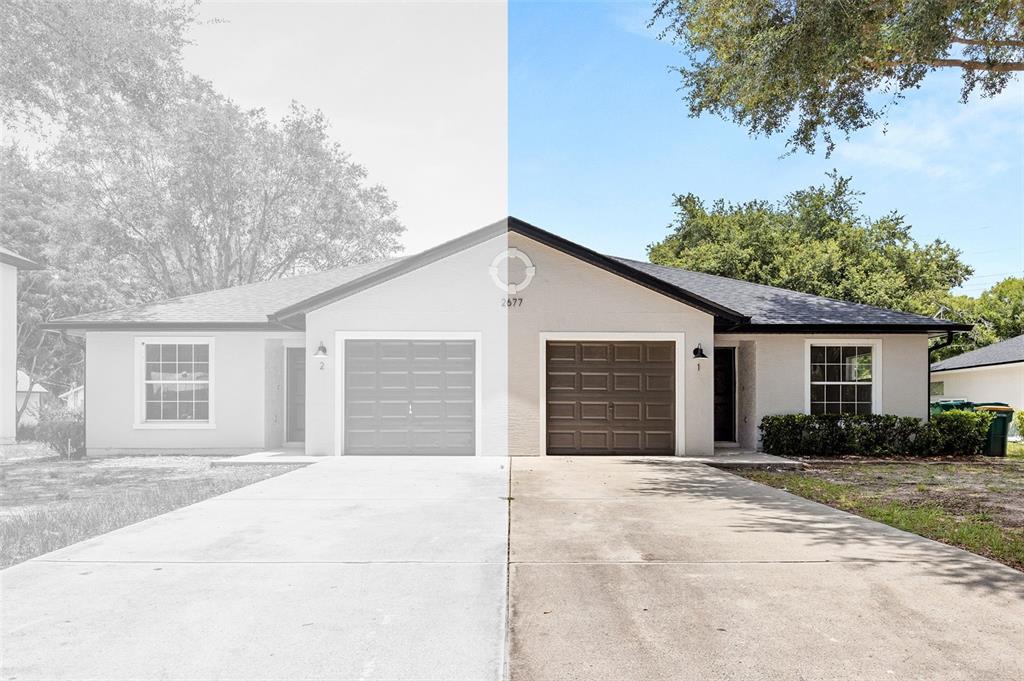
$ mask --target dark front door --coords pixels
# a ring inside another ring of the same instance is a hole
[[[298,347],[286,349],[286,442],[305,442],[305,384],[306,380],[305,361],[305,348]]]
[[[471,455],[475,454],[476,380],[475,343],[471,340],[347,340],[345,347],[345,391],[344,406],[346,454],[402,454]]]
[[[714,354],[714,436],[715,441],[732,442],[736,440],[735,427],[736,399],[736,362],[735,348],[729,347],[715,347]]]
[[[546,409],[547,453],[552,454],[673,454],[675,445],[675,342],[596,342],[552,341],[547,343],[546,374]]]

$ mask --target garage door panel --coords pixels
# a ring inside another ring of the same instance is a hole
[[[547,370],[547,452],[553,454],[610,454],[614,453],[671,454],[675,449],[675,342],[641,342],[554,341],[547,344],[546,366]]]
[[[476,405],[475,345],[472,341],[427,340],[346,340],[345,342],[345,453],[357,454],[474,454]]]
[[[641,374],[637,373],[615,373],[613,383],[613,389],[616,391],[626,391],[639,392],[641,388],[643,378]]]

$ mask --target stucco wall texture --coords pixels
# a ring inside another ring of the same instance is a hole
[[[580,338],[678,340],[676,398],[683,403],[683,422],[677,425],[678,452],[699,455],[713,452],[713,359],[698,364],[691,353],[698,343],[712,356],[715,345],[736,345],[738,382],[737,429],[740,446],[755,446],[759,421],[766,414],[803,412],[805,408],[806,339],[876,339],[880,345],[876,388],[882,412],[921,417],[927,414],[927,335],[773,334],[713,334],[713,316],[515,233],[495,238],[309,313],[305,332],[259,333],[255,332],[175,333],[90,332],[87,336],[87,387],[94,398],[87,413],[87,444],[91,454],[135,451],[229,453],[279,447],[283,439],[284,347],[303,344],[307,351],[306,416],[306,453],[317,455],[343,454],[343,371],[345,337],[360,334],[377,338],[407,338],[431,334],[473,334],[478,340],[480,413],[478,454],[532,456],[544,453],[543,403],[544,367],[543,334],[579,334]],[[214,427],[140,427],[135,421],[138,376],[135,347],[141,337],[168,336],[214,338]],[[528,288],[515,294],[523,303],[509,309],[501,302],[509,296],[493,282],[490,268],[496,257],[512,246],[530,257],[537,271]],[[311,354],[322,341],[329,357],[314,361]]]

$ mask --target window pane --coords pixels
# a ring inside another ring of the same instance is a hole
[[[841,350],[840,346],[826,346],[826,354],[827,362],[831,364],[837,364],[842,361]]]
[[[872,413],[871,408],[871,403],[857,403],[857,411],[856,413],[864,415],[868,415]]]
[[[209,365],[206,363],[202,363],[196,362],[193,366],[194,378],[197,380],[209,380]]]
[[[205,344],[200,345],[194,345],[193,358],[195,362],[209,362],[209,346]]]
[[[146,402],[146,420],[156,420],[161,418],[161,403],[157,401],[155,402]]]
[[[176,346],[172,345],[160,345],[161,353],[161,360],[165,362],[172,362],[176,360]]]
[[[164,402],[161,406],[161,419],[166,420],[177,420],[177,404],[174,402]]]
[[[178,420],[194,420],[194,415],[193,404],[190,402],[183,402],[178,405]]]
[[[177,348],[177,358],[179,362],[183,361],[187,362],[191,362],[193,357],[193,345],[179,345]]]
[[[842,380],[842,365],[830,365],[832,364],[826,366],[826,380],[830,382],[838,382]]]
[[[816,415],[820,415],[825,413],[825,402],[817,402],[811,404],[811,414]]]
[[[160,346],[157,344],[148,344],[145,348],[145,357],[147,362],[160,361]]]
[[[830,402],[825,404],[825,414],[837,414],[841,413],[840,409],[840,405],[837,403]]]
[[[821,385],[811,385],[811,398],[812,402],[820,402],[825,400],[825,386]]]
[[[826,360],[825,357],[826,355],[824,346],[811,346],[811,364],[824,364]]]
[[[195,418],[198,420],[209,420],[209,407],[208,402],[195,402]]]
[[[811,364],[811,382],[820,382],[825,380],[826,376],[826,366],[823,364]]]
[[[872,400],[872,386],[869,384],[865,385],[857,385],[857,401],[870,403]]]
[[[858,348],[851,346],[843,346],[841,349],[841,356],[844,363],[849,361],[852,358],[858,354]]]
[[[850,384],[841,385],[841,399],[844,403],[857,401],[857,388],[858,386]]]

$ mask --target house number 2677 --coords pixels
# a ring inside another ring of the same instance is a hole
[[[520,297],[510,297],[506,298],[501,298],[501,306],[507,308],[518,307],[522,307],[524,299]]]

